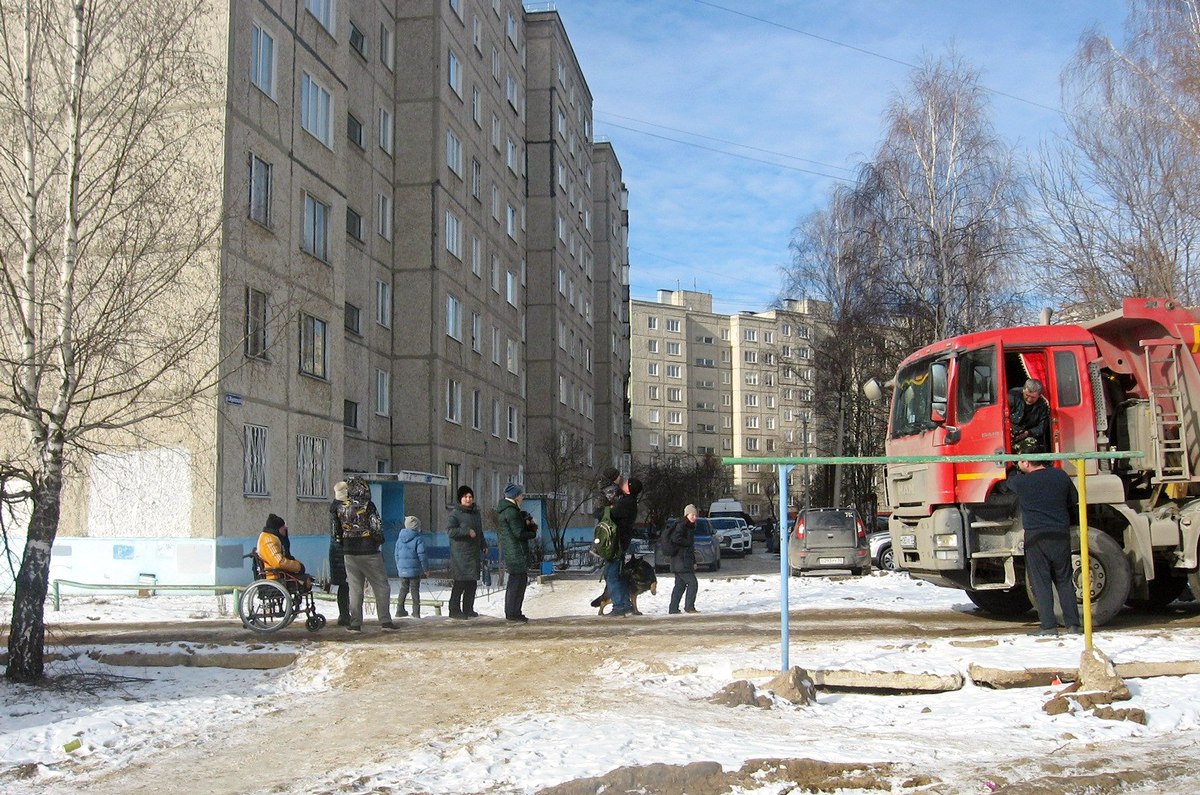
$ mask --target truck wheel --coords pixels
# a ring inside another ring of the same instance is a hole
[[[1188,582],[1186,577],[1172,573],[1157,576],[1148,584],[1148,595],[1146,599],[1131,599],[1130,604],[1135,607],[1147,610],[1161,610],[1174,601],[1181,595]]]
[[[1091,584],[1092,618],[1093,627],[1104,625],[1118,614],[1128,599],[1132,580],[1130,565],[1122,547],[1114,538],[1101,531],[1093,529],[1089,531],[1089,555]],[[1075,557],[1073,578],[1078,601],[1082,604],[1082,568]],[[1056,614],[1058,609],[1056,601]]]
[[[1019,617],[1029,612],[1032,607],[1030,599],[1023,587],[1018,586],[1007,590],[970,590],[966,592],[969,599],[978,607],[986,612],[1005,617]]]

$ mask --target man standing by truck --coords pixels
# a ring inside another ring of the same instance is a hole
[[[1054,593],[1056,589],[1067,634],[1079,634],[1081,630],[1073,580],[1070,537],[1071,515],[1078,505],[1078,493],[1070,477],[1060,469],[1046,466],[1045,461],[1017,461],[1018,474],[1010,472],[1007,487],[1018,496],[1024,532],[1024,553],[1026,569],[1038,613],[1040,628],[1031,634],[1039,636],[1054,636],[1058,634],[1054,605]],[[1020,445],[1019,453],[1034,454],[1044,452],[1044,448],[1039,442],[1027,440]]]

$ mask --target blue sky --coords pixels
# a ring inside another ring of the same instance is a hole
[[[631,288],[634,299],[653,300],[658,289],[696,289],[713,293],[717,312],[765,309],[778,294],[792,231],[801,218],[824,205],[829,189],[871,155],[880,138],[886,105],[924,54],[942,55],[951,45],[981,72],[984,86],[1025,101],[994,94],[990,102],[996,130],[1024,150],[1059,128],[1057,114],[1034,104],[1059,107],[1059,74],[1089,27],[1119,38],[1127,7],[1125,0],[978,0],[973,2],[860,0],[554,0],[593,96],[596,135],[613,141],[630,193]]]

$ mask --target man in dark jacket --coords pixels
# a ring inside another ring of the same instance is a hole
[[[669,613],[676,614],[680,613],[680,602],[683,597],[685,613],[697,613],[695,602],[698,591],[698,581],[695,574],[696,567],[694,545],[695,522],[699,512],[693,504],[685,506],[683,518],[679,519],[668,531],[667,543],[671,554],[671,570],[675,575],[675,581],[670,600]]]
[[[481,516],[475,504],[475,497],[471,487],[464,485],[457,490],[458,505],[449,517],[447,533],[450,541],[450,568],[452,583],[449,606],[450,618],[467,619],[479,616],[474,609],[477,582],[481,572],[481,558],[487,554],[487,543],[482,529]]]
[[[1023,387],[1015,387],[1009,390],[1008,401],[1012,439],[1012,448],[1016,454],[1019,445],[1027,439],[1032,439],[1044,447],[1049,445],[1050,414],[1049,405],[1043,395],[1043,385],[1039,380],[1030,378],[1026,381]]]
[[[610,515],[618,530],[619,551],[615,560],[607,562],[604,569],[604,576],[613,605],[609,616],[625,616],[633,613],[633,607],[628,585],[624,578],[624,564],[633,536],[633,526],[636,521],[638,510],[638,497],[642,490],[642,482],[635,477],[623,483],[620,488],[620,493],[611,509]]]
[[[330,534],[328,556],[331,586],[335,587],[338,612],[337,625],[342,626],[349,626],[351,622],[349,607],[349,589],[340,538],[340,522],[337,516],[338,505],[348,497],[347,485],[346,481],[340,481],[334,485],[334,499],[329,506],[330,520]]]
[[[499,525],[498,535],[507,573],[505,601],[505,616],[508,621],[523,623],[529,621],[522,611],[523,602],[529,579],[527,572],[531,561],[527,542],[536,537],[537,525],[530,526],[523,517],[520,507],[524,493],[520,484],[509,484],[504,491],[504,497],[497,506]]]
[[[1057,635],[1057,621],[1054,610],[1054,593],[1056,589],[1068,635],[1081,633],[1080,621],[1073,580],[1070,535],[1071,517],[1078,505],[1078,492],[1070,477],[1060,469],[1046,466],[1043,461],[1017,461],[1018,474],[1010,472],[1007,485],[1018,497],[1025,537],[1025,565],[1036,604],[1041,628],[1032,634],[1046,636]],[[1026,442],[1021,449],[1024,453],[1036,454],[1045,451],[1038,443]]]

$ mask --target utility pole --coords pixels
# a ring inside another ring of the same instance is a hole
[[[802,431],[803,435],[802,444],[802,456],[807,458],[809,454],[808,440],[809,436],[808,426],[809,424],[809,418],[806,412],[802,417]],[[805,484],[805,509],[811,508],[810,491],[811,483],[809,473],[809,466],[806,462],[803,467],[803,472]]]

